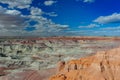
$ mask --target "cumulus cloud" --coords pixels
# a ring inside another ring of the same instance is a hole
[[[25,4],[28,2],[26,0],[23,0],[27,2],[24,3],[20,2],[21,3],[17,3],[20,1],[16,0],[12,0],[14,1],[8,0],[0,0],[1,3],[4,3],[9,5],[9,8],[5,8],[1,6],[0,7],[0,36],[52,36],[65,35],[69,35],[70,34],[64,32],[69,29],[69,25],[61,24],[57,24],[50,19],[48,19],[42,15],[44,14],[45,15],[52,16],[56,16],[58,15],[54,12],[45,12],[40,8],[34,7],[28,8],[30,4],[32,0],[27,0],[30,2],[29,4]],[[20,10],[15,8],[26,8],[27,8],[30,10],[30,14],[28,15],[23,15],[21,11],[18,11]],[[27,30],[31,28],[36,28],[32,30]],[[22,7],[21,6],[21,5],[25,5]]]
[[[99,25],[95,24],[90,24],[86,26],[79,26],[79,28],[90,28],[99,27]]]
[[[33,14],[29,15],[15,15],[11,13],[15,11],[11,11],[7,10],[5,12],[0,14],[0,36],[7,36],[5,35],[10,36],[51,36],[56,35],[54,36],[63,35],[66,34],[63,32],[69,28],[69,25],[65,25],[59,24],[54,23],[52,20],[46,18],[41,15],[37,16],[39,15],[36,13],[33,12],[35,11],[32,12],[33,9],[31,9],[31,13]],[[35,29],[31,31],[24,30],[27,28],[30,27],[28,28],[34,27]],[[32,22],[36,22],[35,23],[34,25],[29,24]],[[34,8],[38,10],[40,9],[36,8]]]
[[[54,12],[45,12],[41,10],[43,9],[35,7],[31,7],[30,11],[31,15],[35,15],[40,16],[44,14],[45,15],[51,16],[52,17],[56,17],[58,15]]]
[[[69,27],[70,26],[66,25],[57,24],[48,19],[41,16],[38,16],[30,15],[27,17],[25,17],[31,19],[27,21],[26,20],[22,20],[24,19],[20,17],[19,18],[14,16],[2,15],[0,16],[1,18],[0,21],[0,30],[1,28],[0,33],[0,35],[7,35],[12,36],[10,35],[15,36],[54,36],[52,35],[57,36],[66,34],[64,32],[65,29],[66,31]],[[35,30],[29,31],[23,30],[28,27],[35,27]],[[36,24],[31,26],[29,23],[31,21],[35,21],[38,23]],[[2,16],[4,16],[6,17],[1,17]]]
[[[50,0],[47,1],[46,2],[45,0],[44,5],[49,6],[54,5],[52,4],[56,3],[56,1]]]
[[[91,2],[89,3],[96,1],[94,0],[83,0],[83,2],[88,3],[86,2]]]
[[[66,25],[57,24],[53,22],[49,19],[46,18],[42,16],[37,16],[31,15],[28,17],[32,20],[37,21],[35,22],[39,23],[33,26],[36,27],[36,31],[41,31],[41,32],[45,31],[49,31],[50,33],[50,31],[53,32],[57,32],[57,31],[66,29],[70,26]]]
[[[43,13],[42,9],[35,7],[31,7],[31,15],[42,15]]]
[[[5,14],[6,12],[6,14],[15,15],[20,15],[22,13],[20,11],[16,10],[6,10]]]
[[[15,7],[23,9],[24,8],[29,8],[31,3],[32,3],[32,0],[0,0],[0,3],[7,4],[8,4],[10,8],[15,8]]]
[[[94,22],[100,23],[101,24],[114,23],[120,23],[120,14],[118,13],[114,13],[111,15],[105,16],[101,16],[94,20]]]
[[[20,15],[22,13],[18,10],[12,9],[3,8],[1,5],[0,8],[0,14],[3,13],[3,14],[16,15]]]

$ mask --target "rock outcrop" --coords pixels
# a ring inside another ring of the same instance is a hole
[[[115,48],[117,49],[112,49],[108,51],[103,51],[99,52],[95,55],[79,59],[80,60],[72,60],[66,63],[60,63],[59,70],[58,74],[54,76],[51,77],[50,80],[120,80],[120,48]],[[63,65],[63,67],[60,66]]]

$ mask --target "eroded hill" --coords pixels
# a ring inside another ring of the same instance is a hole
[[[51,38],[39,38],[19,39],[0,39],[0,75],[2,78],[7,76],[8,80],[16,80],[17,78],[21,78],[22,79],[18,79],[19,80],[24,80],[23,78],[27,76],[23,75],[25,76],[23,77],[21,76],[14,79],[14,75],[19,73],[22,75],[26,72],[30,74],[31,76],[32,72],[32,71],[38,74],[42,78],[39,80],[46,80],[49,76],[53,75],[56,71],[56,67],[58,62],[60,61],[64,61],[66,62],[72,59],[78,59],[87,56],[93,55],[98,51],[108,50],[120,46],[120,38],[104,37],[53,37]],[[43,75],[39,72],[41,72],[47,75],[45,76]],[[50,71],[50,73],[45,73],[48,71]],[[6,79],[1,79],[4,80]],[[30,79],[33,80],[35,79]],[[30,75],[26,75],[28,76]],[[52,70],[54,71],[51,71]]]

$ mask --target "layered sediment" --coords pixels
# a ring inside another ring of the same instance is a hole
[[[93,64],[95,60],[96,59],[88,57],[84,58],[81,57],[83,57],[87,56],[92,55],[97,52],[100,51],[108,50],[112,48],[116,48],[116,47],[120,46],[120,38],[108,37],[55,37],[51,38],[47,38],[29,39],[0,39],[0,80],[27,80],[25,79],[32,80],[48,80],[49,77],[57,72],[61,75],[61,73],[63,73],[62,76],[67,77],[65,74],[70,74],[70,72],[77,72],[75,75],[78,73],[80,74],[84,73],[87,74],[84,71],[88,70],[90,68],[88,67],[89,65],[91,69],[92,68],[91,65],[93,66]],[[59,63],[59,69],[56,70],[57,63],[62,60],[62,61],[64,61]],[[79,59],[80,57],[80,61],[74,59]],[[98,64],[99,65],[104,65],[103,62],[102,64]],[[94,64],[94,65],[98,65],[96,64]],[[90,74],[91,73],[87,73],[88,74]],[[73,61],[69,61],[70,60],[71,60]],[[67,62],[68,60],[68,63],[65,62]]]
[[[78,60],[74,60],[68,61],[67,63],[61,62],[59,65],[58,71],[59,69],[59,71],[57,75],[51,77],[50,80],[119,80],[120,72],[120,48],[114,48],[116,49],[112,49],[107,51],[101,51],[96,54],[96,55],[83,58],[82,58]]]

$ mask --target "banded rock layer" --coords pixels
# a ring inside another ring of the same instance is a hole
[[[59,71],[57,75],[51,77],[50,80],[120,80],[120,48],[115,48],[117,49],[112,49],[108,51],[102,51],[97,53],[96,55],[83,58],[82,58],[78,60],[72,60],[66,63],[62,62],[59,65]]]

